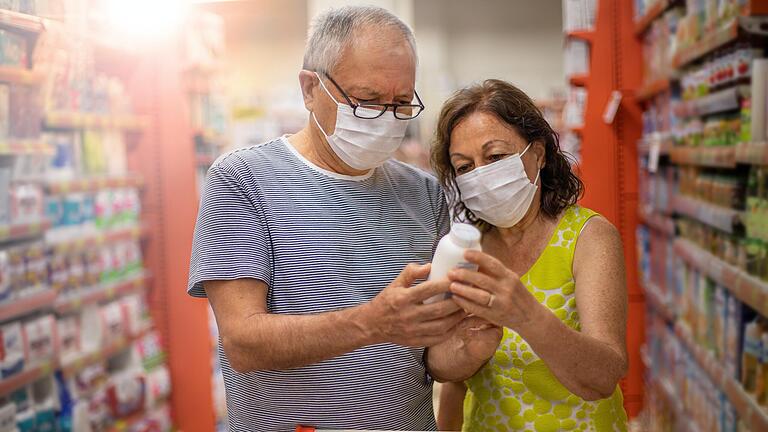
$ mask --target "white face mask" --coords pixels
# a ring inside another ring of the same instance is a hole
[[[380,117],[373,119],[364,119],[356,117],[351,106],[338,102],[327,89],[318,75],[319,83],[325,91],[337,105],[336,122],[334,132],[330,137],[320,125],[313,112],[312,116],[316,124],[337,156],[349,166],[359,170],[368,170],[379,166],[392,157],[402,143],[409,121],[396,119],[389,113],[385,113]],[[358,111],[364,111],[376,115],[376,111],[358,107]]]
[[[464,205],[478,217],[495,226],[503,228],[508,228],[517,224],[525,215],[528,211],[538,188],[539,171],[533,183],[528,179],[522,159],[523,154],[531,147],[530,143],[523,152],[475,169],[455,178]]]

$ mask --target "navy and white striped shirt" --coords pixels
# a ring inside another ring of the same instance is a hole
[[[219,158],[210,171],[195,230],[188,290],[192,296],[205,297],[202,281],[252,278],[264,281],[269,287],[267,300],[270,313],[289,314],[319,313],[355,306],[371,300],[400,273],[407,263],[429,263],[439,238],[449,230],[448,210],[441,190],[433,177],[403,163],[391,161],[361,177],[348,177],[326,171],[303,158],[284,137],[261,145],[237,150]],[[436,429],[432,405],[432,382],[423,365],[423,348],[408,348],[392,344],[381,344],[361,348],[333,359],[296,369],[260,371],[240,375],[231,368],[223,350],[219,352],[226,386],[230,426],[232,431],[292,431],[298,423],[323,428],[431,430]]]

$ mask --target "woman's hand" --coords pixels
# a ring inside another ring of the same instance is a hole
[[[448,273],[448,277],[452,281],[450,289],[454,296],[453,300],[468,313],[484,319],[496,325],[515,329],[534,322],[537,315],[543,307],[527,289],[516,274],[494,257],[479,251],[470,250],[465,253],[466,261],[479,265],[479,270],[455,269]]]

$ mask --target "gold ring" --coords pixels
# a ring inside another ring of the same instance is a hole
[[[495,295],[493,294],[491,294],[488,302],[486,306],[487,307],[489,308],[492,307],[493,304],[495,299]]]

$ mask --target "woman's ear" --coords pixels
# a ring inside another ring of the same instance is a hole
[[[299,74],[299,78],[304,104],[308,111],[313,112],[313,108],[315,104],[314,92],[318,84],[318,77],[313,71],[303,70]]]
[[[546,147],[544,141],[540,140],[536,140],[533,144],[533,150],[536,155],[537,159],[537,163],[540,170],[546,166]]]

